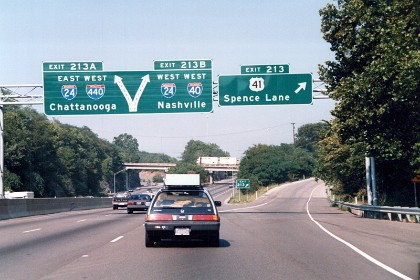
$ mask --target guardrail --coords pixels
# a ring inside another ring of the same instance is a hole
[[[408,222],[413,222],[420,223],[420,208],[416,207],[401,207],[379,206],[375,206],[363,204],[355,204],[337,201],[331,201],[331,205],[334,206],[338,205],[350,208],[352,213],[353,213],[366,218],[382,218],[386,217],[392,221],[394,216],[400,222],[404,221]]]
[[[29,216],[38,215],[49,214],[68,211],[93,209],[100,208],[107,208],[111,209],[112,205],[112,198],[35,198],[33,199],[0,199],[0,220]]]

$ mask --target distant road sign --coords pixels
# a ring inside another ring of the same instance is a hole
[[[241,65],[241,74],[278,74],[289,73],[289,64],[282,64],[278,65]]]
[[[241,189],[246,188],[250,188],[250,180],[248,179],[240,179],[236,180],[236,188]]]
[[[157,70],[189,70],[187,69],[193,70],[208,69],[212,69],[212,61],[210,60],[188,60],[166,61],[161,61],[157,60],[159,61],[154,61],[154,69]]]
[[[415,175],[417,176],[413,177],[411,181],[414,183],[420,183],[420,175]]]
[[[102,71],[103,69],[103,63],[101,62],[43,62],[43,71],[52,71],[56,72],[69,71]]]
[[[274,75],[260,74],[255,75],[245,75],[223,76],[219,76],[219,106],[225,106],[248,105],[279,105],[302,104],[312,104],[312,74],[278,74]]]
[[[46,115],[87,115],[112,114],[169,113],[212,112],[212,70],[202,70],[143,71],[68,71],[54,72],[44,71],[44,110]]]

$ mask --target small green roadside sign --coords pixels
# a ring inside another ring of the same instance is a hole
[[[219,76],[219,106],[250,105],[280,105],[303,104],[312,104],[312,74],[257,74],[255,75],[243,75]]]
[[[241,74],[280,74],[289,73],[289,64],[279,64],[275,65],[241,65]]]
[[[248,179],[237,179],[236,182],[236,188],[240,189],[249,188],[250,188],[250,180]]]

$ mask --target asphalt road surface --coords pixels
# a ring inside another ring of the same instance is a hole
[[[168,242],[153,248],[146,248],[144,244],[144,213],[127,214],[125,209],[112,210],[112,208],[70,212],[0,221],[0,279],[194,279],[392,279],[419,279],[420,247],[420,224],[364,219],[328,206],[324,184],[310,179],[289,184],[281,185],[252,203],[240,205],[229,205],[225,203],[232,191],[227,184],[210,187],[215,199],[224,202],[219,209],[221,217],[220,248],[213,248],[199,242],[186,243]]]

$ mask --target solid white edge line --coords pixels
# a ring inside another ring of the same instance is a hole
[[[329,235],[340,242],[344,244],[365,258],[375,264],[393,274],[403,279],[409,280],[413,280],[413,279],[403,274],[388,266],[377,260],[350,243],[342,239],[330,232],[326,229],[319,223],[313,218],[309,211],[309,203],[315,190],[319,187],[318,186],[313,189],[307,202],[306,207],[307,213],[310,219],[320,228]]]
[[[42,229],[40,228],[35,229],[22,232],[24,233],[28,233],[38,231]]]
[[[120,236],[116,238],[113,240],[109,242],[113,243],[116,242],[121,239],[125,237],[124,236]]]
[[[239,210],[248,209],[260,207],[268,204],[268,202],[265,203],[253,206],[245,207],[241,208],[237,208],[233,209],[224,210],[218,211],[221,213],[225,212],[229,212]]]

